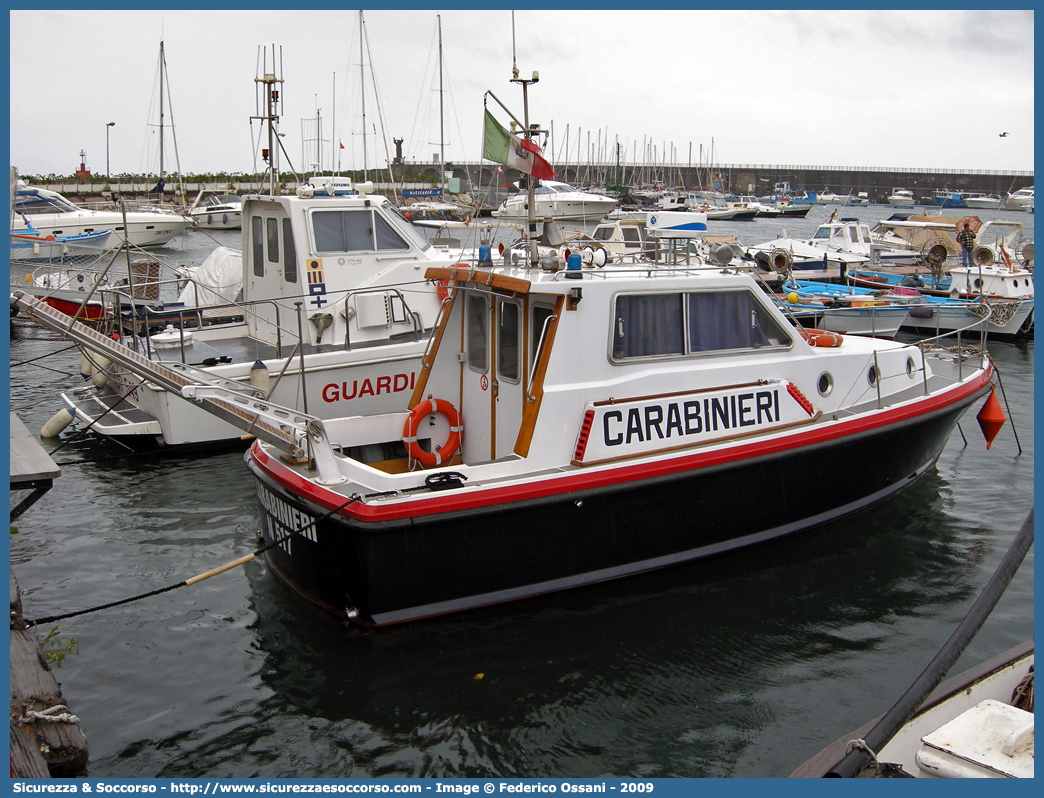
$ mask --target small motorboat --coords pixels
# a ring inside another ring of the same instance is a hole
[[[1031,186],[1017,190],[1013,193],[1007,195],[1000,204],[1000,208],[1006,210],[1015,210],[1033,212],[1034,204],[1034,187]]]
[[[95,210],[75,205],[60,193],[29,185],[25,180],[17,180],[12,217],[11,232],[17,234],[28,233],[31,226],[42,236],[75,236],[108,231],[113,234],[107,238],[106,246],[111,249],[121,246],[126,238],[132,246],[144,247],[161,245],[184,232],[193,223],[187,217],[155,207],[146,206],[129,209],[125,213],[121,210]]]
[[[108,242],[112,233],[111,229],[76,235],[43,236],[30,225],[22,233],[10,233],[10,260],[32,263],[42,262],[59,264],[95,260],[108,248]]]
[[[999,209],[1002,198],[996,194],[985,194],[979,193],[977,194],[970,194],[964,197],[964,202],[968,208],[979,209]]]
[[[894,206],[901,207],[912,207],[918,204],[911,190],[900,188],[896,188],[888,198],[888,203]]]
[[[539,219],[550,218],[555,220],[596,221],[604,217],[617,203],[616,198],[577,189],[570,185],[559,181],[549,180],[541,180],[534,190],[534,217]],[[492,212],[492,216],[503,219],[529,219],[528,198],[528,191],[521,191],[503,202],[498,209]]]
[[[222,193],[204,190],[200,192],[186,213],[196,228],[212,230],[229,229],[239,229],[241,225],[242,209],[243,201],[241,196],[229,193]]]

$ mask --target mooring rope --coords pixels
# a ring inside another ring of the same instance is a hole
[[[80,720],[78,716],[70,713],[67,706],[59,704],[44,710],[38,711],[26,711],[24,715],[18,717],[17,722],[21,725],[27,725],[39,721],[53,723],[79,724]]]
[[[39,360],[56,355],[78,348],[78,344],[72,344],[70,346],[23,361],[10,364],[10,368],[14,368],[25,365],[32,364]]]
[[[69,613],[25,621],[28,629],[41,624],[51,623],[119,606],[195,584],[211,577],[230,570],[253,560],[258,556],[296,535],[315,527],[321,522],[355,502],[362,499],[358,494],[353,494],[346,502],[334,508],[298,530],[290,531],[251,553],[238,558],[223,565],[174,584],[155,590],[106,604]]]

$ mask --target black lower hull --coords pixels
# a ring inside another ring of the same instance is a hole
[[[935,463],[963,410],[988,388],[958,403],[891,426],[762,456],[607,488],[574,491],[529,501],[378,523],[367,523],[336,514],[319,522],[317,535],[296,535],[266,555],[275,574],[302,596],[334,612],[371,625],[383,625],[467,609],[596,582],[713,555],[803,530],[851,514],[893,495],[919,477]],[[248,456],[248,463],[268,501],[261,501],[266,544],[279,534],[279,520],[270,510],[272,496],[315,519],[327,514],[323,508],[288,490]]]

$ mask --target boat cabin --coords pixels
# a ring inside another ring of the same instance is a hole
[[[853,218],[843,218],[839,221],[822,224],[816,230],[811,240],[813,244],[869,256],[871,252],[870,247],[873,242],[869,225]]]
[[[247,196],[243,204],[244,302],[254,307],[248,317],[249,335],[267,343],[296,339],[298,309],[306,344],[336,344],[345,347],[421,332],[433,326],[442,300],[433,292],[416,287],[425,267],[435,260],[446,261],[446,253],[441,254],[382,196],[362,193],[347,195],[340,187],[327,191],[322,178],[315,178],[295,196]]]
[[[26,185],[23,181],[19,181],[20,184],[16,191],[13,208],[14,214],[29,216],[40,214],[50,214],[76,212],[83,210],[59,193]]]

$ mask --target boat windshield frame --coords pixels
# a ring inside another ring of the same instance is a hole
[[[83,210],[60,194],[53,192],[45,192],[38,190],[31,190],[27,191],[19,191],[15,197],[14,212],[28,216],[55,213],[77,212]]]

